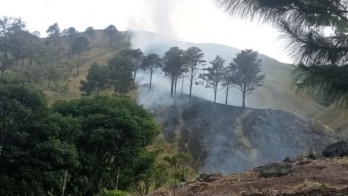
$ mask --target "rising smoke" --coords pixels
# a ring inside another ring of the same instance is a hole
[[[258,164],[263,164],[273,161],[277,161],[288,156],[294,156],[309,150],[303,146],[316,144],[309,138],[314,135],[309,133],[301,135],[301,132],[296,134],[300,136],[296,141],[304,143],[299,145],[289,140],[292,138],[285,138],[279,133],[284,133],[288,126],[292,127],[291,131],[303,129],[310,133],[311,129],[306,124],[290,115],[292,124],[298,124],[298,127],[286,123],[288,116],[284,114],[285,118],[272,119],[272,115],[280,115],[272,112],[265,112],[265,115],[258,115],[248,118],[249,123],[257,122],[257,127],[250,127],[243,121],[243,113],[233,113],[222,119],[214,120],[209,117],[203,118],[199,116],[194,119],[186,119],[188,126],[191,122],[192,129],[206,129],[205,141],[200,141],[206,150],[207,156],[202,164],[201,172],[220,172],[227,174],[233,171],[242,171]],[[202,44],[186,43],[175,41],[175,32],[171,20],[172,15],[175,10],[178,3],[177,1],[148,0],[150,24],[151,23],[156,34],[147,32],[134,31],[130,31],[132,48],[140,48],[145,54],[156,53],[162,56],[171,46],[177,46],[182,49],[186,49],[192,46],[196,46],[202,49],[205,54],[205,60],[210,61],[218,54],[225,58],[228,64],[239,50],[225,46],[210,44]],[[145,73],[138,73],[136,80],[140,87],[138,93],[138,102],[150,110],[164,106],[168,107],[178,103],[170,98],[170,85],[169,81],[160,70],[157,70],[153,77],[153,90],[149,91],[147,87],[149,80]],[[211,90],[201,86],[194,86],[193,95],[208,100],[212,100],[213,96]],[[240,106],[240,92],[233,90],[230,93],[229,104],[237,106]],[[189,107],[184,106],[175,116],[169,114],[166,118],[180,118],[186,112]],[[247,100],[249,107],[266,107],[257,102],[257,98]],[[223,91],[219,91],[217,102],[223,103],[225,96]],[[183,86],[184,93],[188,93],[188,81],[186,80]],[[176,96],[180,97],[181,86],[181,82],[179,79],[178,90],[179,94]],[[209,126],[201,126],[203,121],[210,121]],[[202,110],[201,116],[211,111],[206,110]],[[320,141],[320,136],[314,134],[316,141]],[[179,102],[182,106],[188,102]],[[277,121],[284,121],[283,123],[275,122]],[[217,116],[225,115],[222,113]],[[173,127],[178,126],[174,124]],[[175,122],[175,120],[169,120]]]

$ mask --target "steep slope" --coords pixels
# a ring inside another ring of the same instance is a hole
[[[231,62],[235,56],[240,50],[232,47],[216,44],[180,42],[153,33],[140,31],[133,31],[127,32],[131,35],[130,39],[126,36],[126,32],[121,32],[119,33],[128,39],[121,39],[118,49],[109,49],[107,41],[103,36],[101,30],[97,30],[95,38],[89,38],[91,48],[90,52],[82,57],[83,63],[81,67],[81,73],[79,77],[71,77],[69,83],[67,92],[63,93],[59,93],[51,91],[46,91],[51,100],[54,100],[79,97],[80,93],[79,89],[80,81],[84,79],[87,73],[89,67],[92,63],[96,62],[104,64],[118,51],[125,48],[130,45],[134,48],[140,48],[146,53],[151,52],[155,52],[162,55],[172,46],[178,46],[185,49],[191,46],[196,46],[200,48],[204,51],[206,60],[210,62],[216,55],[220,55],[225,58],[227,63]],[[296,93],[289,83],[289,75],[293,67],[287,64],[281,63],[264,55],[259,55],[263,62],[263,71],[266,75],[265,84],[247,97],[247,106],[254,108],[272,108],[290,112],[307,119],[310,119],[322,112],[325,108],[317,104],[310,99]],[[211,91],[201,86],[194,86],[193,93],[195,95],[210,100],[213,98]],[[154,79],[154,86],[160,86],[169,90],[169,82],[164,76],[164,74],[159,72]],[[239,91],[232,89],[228,102],[232,105],[239,106],[241,103],[241,96]],[[218,102],[224,102],[225,93],[221,90],[218,94]],[[140,84],[148,83],[147,78],[140,75],[137,79]],[[184,92],[188,92],[188,85],[184,85]]]
[[[195,98],[189,102],[186,98],[180,99],[179,97],[173,102],[157,97],[158,93],[140,93],[141,98],[139,102],[152,110],[159,123],[162,125],[163,133],[168,141],[176,142],[180,149],[191,154],[196,163],[196,167],[199,167],[200,172],[219,172],[225,174],[232,172],[244,171],[250,168],[276,161],[280,161],[287,157],[293,158],[313,152],[316,153],[323,149],[328,144],[340,140],[335,135],[324,127],[304,120],[290,113],[278,110],[270,109],[257,109],[243,108],[219,104],[214,105],[212,102],[199,98]],[[147,101],[152,99],[152,103]]]
[[[264,85],[247,97],[247,106],[254,108],[271,108],[278,109],[293,113],[305,118],[312,118],[323,110],[325,108],[317,104],[307,97],[297,94],[290,84],[290,74],[293,67],[292,65],[281,63],[273,59],[261,54],[260,57],[263,60],[262,71],[266,76]],[[226,60],[226,64],[230,63],[235,56],[241,50],[231,47],[217,44],[181,42],[160,36],[153,33],[138,31],[134,32],[131,32],[131,39],[132,47],[141,49],[146,52],[155,52],[163,55],[171,46],[177,46],[183,49],[193,46],[201,48],[205,54],[205,59],[209,62],[217,55],[221,56]],[[202,86],[194,86],[193,93],[195,95],[212,101],[213,96],[211,92]],[[240,106],[241,104],[241,97],[240,92],[233,88],[230,93],[229,104]],[[169,87],[166,79],[162,76],[157,75],[157,79],[154,81],[157,85]],[[218,102],[222,103],[224,100],[225,93],[221,90],[218,94]],[[188,85],[184,85],[184,92],[188,92]]]
[[[348,110],[347,106],[344,106],[333,104],[332,105],[324,110],[315,117],[315,120],[324,124],[334,130],[339,134],[344,136],[348,136]]]

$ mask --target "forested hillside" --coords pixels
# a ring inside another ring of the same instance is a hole
[[[337,111],[326,107],[331,104],[330,100],[298,94],[291,81],[290,74],[295,67],[277,61],[250,49],[241,50],[227,46],[207,43],[193,43],[181,42],[148,32],[120,31],[112,24],[100,31],[90,27],[80,33],[73,27],[61,30],[56,22],[47,28],[47,38],[28,31],[21,19],[2,17],[0,21],[0,128],[0,195],[90,195],[113,194],[120,190],[144,195],[160,187],[176,187],[178,183],[186,181],[201,172],[220,172],[226,174],[240,171],[288,157],[292,159],[312,153],[316,154],[328,144],[340,140],[344,134],[335,134],[335,130],[341,131],[346,129],[346,119],[330,120]],[[333,125],[333,130],[325,124]]]

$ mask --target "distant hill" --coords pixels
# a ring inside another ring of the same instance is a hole
[[[346,117],[346,110],[338,110],[334,107],[327,108],[318,104],[307,97],[296,93],[296,91],[289,83],[291,70],[295,67],[292,65],[286,64],[261,54],[260,57],[263,61],[263,71],[266,75],[265,84],[247,97],[247,106],[253,108],[272,108],[290,112],[306,119],[314,119],[328,125],[336,130],[346,130],[348,126],[348,121]],[[85,79],[89,67],[92,63],[96,62],[104,64],[120,50],[129,46],[136,48],[141,48],[145,53],[154,52],[162,55],[172,46],[177,46],[185,49],[191,46],[196,46],[200,48],[204,51],[206,60],[210,61],[217,55],[222,56],[228,64],[240,50],[229,46],[209,43],[195,43],[181,42],[149,32],[139,31],[119,32],[123,35],[117,50],[108,48],[107,40],[102,36],[102,30],[97,30],[95,38],[89,38],[91,48],[90,52],[82,57],[82,64],[79,77],[73,77],[69,79],[67,92],[62,93],[51,91],[45,91],[51,101],[62,99],[78,98],[81,94],[79,90],[80,80]],[[154,88],[160,88],[164,91],[168,91],[169,80],[163,77],[164,74],[159,72],[154,79]],[[194,86],[193,94],[211,101],[213,97],[211,91],[201,86]],[[232,90],[229,100],[229,104],[237,106],[241,106],[241,98],[240,93],[236,90]],[[138,80],[139,84],[147,84],[148,78],[139,74]],[[218,97],[218,102],[222,103],[224,99],[224,92],[220,91]],[[184,92],[188,92],[188,86],[184,84]],[[342,116],[338,120],[337,115]],[[126,36],[127,32],[131,37]]]
[[[262,70],[266,77],[264,85],[247,97],[247,106],[254,108],[272,108],[287,111],[308,119],[313,117],[322,111],[324,107],[316,103],[307,97],[297,94],[295,89],[289,84],[290,78],[290,74],[293,68],[293,65],[285,64],[262,54],[258,57],[263,60]],[[153,33],[141,31],[131,31],[131,42],[133,48],[140,48],[146,52],[155,52],[162,55],[172,46],[177,46],[183,49],[193,46],[201,48],[205,54],[205,59],[209,61],[213,60],[217,54],[225,59],[227,64],[231,62],[232,60],[240,50],[235,48],[223,45],[207,43],[197,43],[181,42],[161,36]],[[200,97],[210,100],[213,98],[211,91],[201,86],[194,86],[193,94]],[[236,106],[241,106],[241,96],[239,91],[233,89],[230,94],[229,103]],[[167,80],[163,77],[157,77],[154,83],[163,87]],[[224,92],[220,91],[218,97],[218,101],[222,103],[224,99]],[[184,92],[187,92],[187,85],[184,85]]]

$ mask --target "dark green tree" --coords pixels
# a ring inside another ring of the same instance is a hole
[[[225,73],[224,73],[222,85],[225,89],[226,98],[225,99],[225,105],[229,104],[228,103],[229,92],[230,88],[234,87],[235,79],[239,77],[235,75],[236,73],[236,65],[234,63],[230,63],[228,67],[227,65],[225,68]]]
[[[53,23],[55,24],[50,25],[47,30],[46,32],[48,35],[47,39],[46,40],[46,44],[53,46],[57,48],[60,48],[61,46],[61,42],[60,38],[61,34],[60,29],[58,23]]]
[[[177,81],[181,74],[185,72],[186,70],[185,66],[185,62],[184,51],[180,49],[177,47],[171,47],[165,54],[162,60],[163,60],[163,65],[162,69],[165,73],[166,76],[170,78],[171,82],[171,88],[170,90],[172,99],[175,96],[176,90]]]
[[[191,47],[184,51],[184,55],[185,55],[188,72],[189,84],[189,97],[191,101],[191,99],[193,84],[197,78],[198,76],[198,72],[203,69],[202,68],[202,67],[206,61],[202,58],[204,58],[204,54],[200,48],[196,47]]]
[[[210,88],[213,89],[214,95],[214,103],[216,103],[216,99],[217,93],[220,89],[221,90],[220,86],[223,81],[224,77],[225,70],[224,66],[225,60],[221,57],[218,54],[215,59],[213,61],[209,62],[212,66],[204,69],[205,72],[206,70],[206,73],[200,74],[200,77],[203,81],[202,85],[203,84],[206,88]]]
[[[292,56],[295,63],[299,65],[294,71],[293,80],[294,84],[301,90],[305,92],[312,93],[327,100],[338,101],[348,101],[348,87],[347,74],[348,66],[347,62],[348,46],[347,38],[348,23],[347,2],[344,0],[334,0],[330,1],[324,0],[310,0],[302,1],[294,0],[280,1],[258,0],[221,0],[220,2],[231,13],[251,18],[260,17],[265,21],[269,21],[278,29],[283,32],[282,38],[288,41],[287,49]],[[331,29],[330,33],[326,29]]]
[[[79,36],[78,34],[79,32],[73,27],[69,27],[68,29],[64,29],[62,33],[64,37],[65,35],[67,38],[68,43],[72,45],[77,37]]]
[[[164,158],[170,165],[172,167],[174,180],[174,190],[173,188],[174,194],[174,196],[176,192],[177,182],[186,182],[188,177],[188,167],[190,167],[190,163],[192,162],[192,159],[188,154],[184,153],[177,153],[177,154],[171,157],[166,157]]]
[[[4,17],[0,18],[0,71],[1,75],[4,75],[5,71],[10,67],[14,65],[16,60],[15,60],[13,52],[15,47],[14,43],[12,43],[15,32],[16,33],[23,30],[25,26],[25,25],[21,20],[20,18],[13,18]]]
[[[108,43],[110,48],[111,48],[113,47],[113,43],[116,41],[116,37],[118,33],[118,31],[114,25],[110,25],[103,30],[103,35],[107,37],[108,39]]]
[[[71,48],[71,53],[78,56],[77,69],[76,75],[78,76],[79,74],[80,67],[81,55],[88,50],[89,42],[86,37],[82,36],[77,36],[72,43]]]
[[[109,80],[108,73],[109,70],[107,66],[101,65],[97,65],[99,64],[95,63],[93,64],[92,64],[88,71],[88,73],[86,77],[86,81],[81,81],[81,84],[80,89],[85,95],[89,95],[93,92],[96,92],[97,97],[98,96],[100,91],[108,88],[108,84]]]
[[[145,56],[141,65],[141,67],[145,72],[147,76],[148,76],[150,80],[149,89],[150,91],[152,88],[152,82],[153,74],[156,70],[157,69],[162,67],[163,66],[161,58],[157,54],[153,53]]]
[[[86,27],[85,33],[91,38],[95,38],[95,29],[91,26],[87,28]]]
[[[133,87],[134,89],[134,79],[132,75],[133,68],[132,68],[130,59],[127,58],[122,56],[116,55],[115,57],[110,60],[109,60],[108,64],[109,70],[109,82],[110,86],[113,90],[115,95],[125,96]]]
[[[61,81],[61,80],[66,78],[71,70],[68,65],[69,64],[65,61],[64,60],[64,51],[62,50],[58,50],[49,46],[45,46],[40,53],[40,55],[38,59],[37,58],[37,62],[40,67],[42,72],[43,72],[43,76],[47,81],[47,87],[51,89],[51,86],[52,82],[56,82]]]
[[[0,183],[0,195],[45,195],[54,194],[61,195],[65,173],[70,172],[73,167],[78,166],[77,151],[73,142],[75,138],[79,135],[79,127],[76,121],[50,112],[47,106],[47,102],[42,92],[30,87],[17,83],[13,83],[0,81]]]
[[[262,60],[258,59],[258,52],[248,49],[242,51],[235,56],[237,57],[233,59],[233,64],[235,64],[231,66],[235,67],[234,72],[235,70],[233,81],[234,85],[241,91],[242,95],[242,107],[245,107],[245,97],[257,88],[263,85],[263,81],[265,77],[265,75],[264,74],[260,74],[261,70]]]
[[[72,179],[68,181],[68,190],[72,189],[76,186],[85,188],[78,194],[83,195],[93,195],[100,194],[104,187],[112,189],[118,188],[124,190],[131,188],[134,179],[129,183],[129,176],[125,175],[128,170],[133,167],[133,163],[136,163],[145,147],[151,144],[157,133],[156,125],[152,117],[146,110],[129,99],[110,97],[87,97],[77,100],[56,103],[52,108],[62,115],[68,117],[78,120],[81,126],[82,135],[78,138],[77,147],[79,154],[80,166],[75,169]]]
[[[136,77],[137,72],[141,65],[143,60],[144,56],[143,52],[139,49],[125,49],[127,50],[122,50],[120,53],[120,55],[129,59],[133,68],[133,77],[135,81]]]

